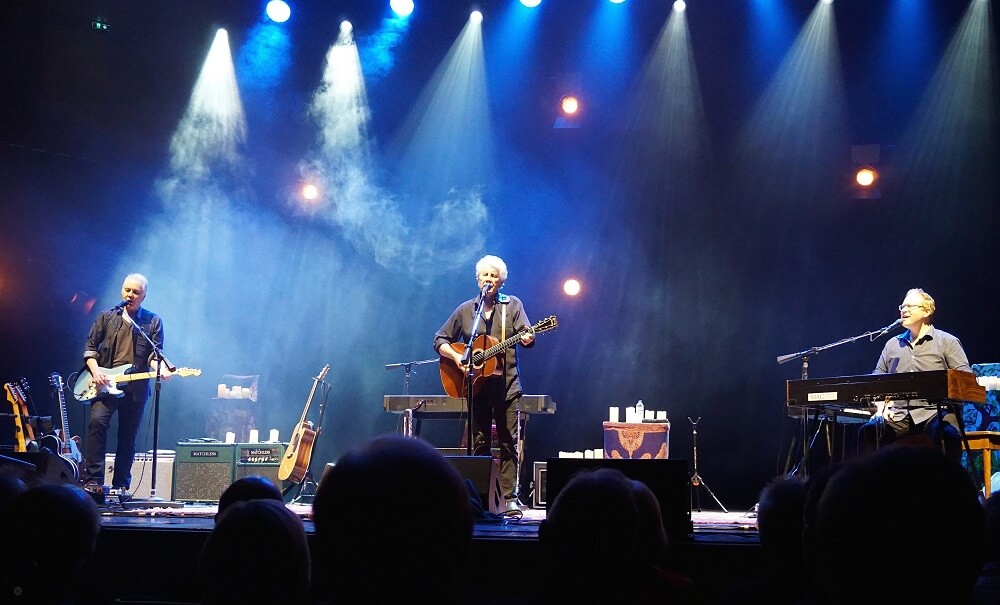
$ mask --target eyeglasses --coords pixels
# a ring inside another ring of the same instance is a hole
[[[898,306],[898,311],[902,311],[906,309],[915,309],[922,308],[920,309],[926,308],[921,304],[902,304]]]

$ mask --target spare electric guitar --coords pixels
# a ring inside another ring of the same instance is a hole
[[[282,481],[290,481],[294,483],[300,483],[305,477],[309,469],[313,447],[317,433],[313,428],[313,424],[306,419],[313,399],[319,384],[323,382],[330,368],[328,363],[322,369],[314,381],[299,421],[294,430],[287,449],[280,463],[278,471],[278,479]]]
[[[108,376],[111,381],[106,385],[97,385],[88,369],[84,368],[79,373],[73,387],[74,398],[82,402],[88,402],[105,395],[120,397],[124,394],[118,387],[119,384],[132,381],[149,379],[156,377],[157,371],[129,373],[132,368],[132,364],[123,364],[112,368],[99,368],[101,372]],[[177,368],[172,374],[184,377],[201,375],[201,369]]]
[[[527,333],[539,334],[553,330],[559,325],[555,315],[550,315],[532,326],[521,330],[502,341],[485,334],[478,335],[473,341],[471,354],[469,359],[473,374],[473,395],[478,394],[484,383],[485,378],[500,373],[503,369],[503,361],[500,354],[520,340],[522,334]],[[439,365],[442,384],[447,395],[454,398],[465,398],[467,393],[467,373],[448,357],[441,356]],[[464,354],[467,348],[464,343],[450,343],[449,346],[458,353]]]
[[[60,414],[60,427],[57,431],[59,439],[59,449],[55,450],[71,471],[74,478],[79,478],[83,457],[79,449],[80,437],[70,435],[63,380],[60,374],[53,372],[50,376],[50,382],[57,395]]]
[[[25,395],[21,385],[12,382],[4,384],[7,398],[12,406],[12,415],[14,422],[14,452],[18,453],[38,450],[38,445],[34,440],[34,432],[31,424]]]

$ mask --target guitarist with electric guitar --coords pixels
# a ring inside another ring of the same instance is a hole
[[[471,420],[474,455],[491,456],[491,425],[495,423],[500,452],[500,481],[507,511],[520,509],[515,491],[519,460],[515,439],[519,426],[519,402],[522,392],[518,366],[518,346],[533,347],[535,334],[556,327],[555,317],[548,318],[535,327],[530,324],[520,299],[500,292],[508,276],[507,264],[498,256],[488,255],[477,261],[475,273],[479,290],[478,296],[460,304],[435,334],[434,347],[440,356],[440,367],[443,386],[448,394],[454,397],[468,396],[467,372],[471,365],[473,375]],[[476,312],[481,304],[482,312],[474,340],[472,331],[476,321]]]
[[[131,482],[131,470],[136,448],[136,437],[150,392],[150,377],[155,377],[158,371],[161,380],[169,379],[172,374],[169,363],[155,361],[155,349],[138,331],[144,331],[159,351],[163,346],[163,326],[160,317],[141,306],[148,292],[148,280],[142,274],[132,273],[124,279],[121,290],[122,301],[114,307],[100,313],[91,327],[84,349],[85,372],[89,372],[88,384],[92,384],[99,394],[91,403],[85,451],[85,465],[81,477],[87,489],[99,490],[105,483],[104,471],[108,432],[112,415],[118,414],[117,449],[111,488],[127,491]],[[134,373],[153,373],[143,379],[126,382],[109,375],[109,368],[119,369],[124,366]],[[122,387],[111,392],[109,385],[113,387],[122,382]],[[79,379],[73,393],[80,385]]]

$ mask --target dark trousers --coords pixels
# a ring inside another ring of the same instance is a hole
[[[117,447],[115,457],[114,472],[111,484],[113,488],[129,488],[131,481],[131,469],[135,454],[135,445],[138,428],[142,419],[147,397],[137,397],[127,389],[122,397],[96,400],[92,403],[86,443],[84,482],[103,485],[105,481],[104,470],[108,433],[112,415],[118,413]]]
[[[957,427],[957,416],[943,409],[942,412],[922,423],[915,424],[909,415],[898,421],[893,421],[880,417],[873,417],[859,429],[859,451],[870,452],[894,442],[901,437],[917,434],[927,434],[935,443],[941,447],[945,455],[953,460],[960,461],[962,449],[961,435]]]
[[[490,378],[487,384],[473,399],[473,455],[491,455],[492,443],[492,425],[495,424],[500,455],[500,487],[505,499],[511,499],[515,497],[516,476],[518,463],[516,444],[516,437],[518,430],[518,419],[517,414],[519,397],[509,400],[505,399],[505,385],[502,377]]]

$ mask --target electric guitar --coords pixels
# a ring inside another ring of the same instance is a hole
[[[128,373],[132,368],[132,364],[123,364],[112,368],[99,368],[100,371],[108,376],[110,381],[107,385],[101,386],[96,384],[90,371],[85,368],[80,371],[73,388],[73,395],[78,401],[89,402],[101,396],[108,395],[120,398],[124,393],[118,388],[118,384],[133,381],[153,378],[157,375],[156,371],[133,373]],[[172,374],[184,377],[201,375],[201,369],[179,368]]]
[[[278,479],[284,481],[301,482],[308,471],[311,459],[313,446],[317,433],[313,428],[313,424],[306,419],[310,406],[318,386],[325,378],[330,368],[330,364],[326,364],[314,380],[314,382],[306,402],[300,419],[294,430],[287,449],[280,463],[278,471]]]
[[[37,451],[39,446],[34,440],[34,432],[31,425],[26,401],[22,387],[16,383],[5,383],[4,387],[8,401],[11,403],[14,422],[14,452],[21,453],[31,451]]]
[[[472,342],[472,352],[469,359],[473,374],[473,395],[478,394],[484,383],[484,378],[500,373],[503,369],[500,354],[520,340],[522,334],[526,333],[541,334],[555,329],[559,325],[556,316],[550,315],[529,328],[524,328],[501,342],[485,333],[478,336]],[[442,384],[447,395],[454,398],[464,398],[467,394],[466,372],[450,358],[441,355],[439,366]],[[464,354],[467,348],[464,343],[450,343],[449,346],[457,353]]]
[[[79,478],[80,467],[84,458],[79,450],[80,436],[71,436],[69,428],[64,391],[64,384],[61,375],[53,372],[50,376],[50,383],[58,395],[60,418],[59,443],[58,455],[71,468],[74,478]]]

